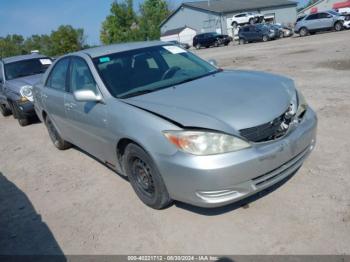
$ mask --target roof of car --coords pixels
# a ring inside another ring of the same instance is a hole
[[[79,51],[75,53],[84,53],[89,55],[89,56],[93,58],[102,56],[115,53],[144,48],[163,45],[168,43],[160,41],[147,41],[143,42],[138,42],[126,43],[109,45],[97,47],[92,48]]]
[[[38,58],[41,58],[48,57],[40,54],[34,53],[33,54],[23,55],[16,56],[4,58],[2,60],[5,64],[15,62],[26,60]]]

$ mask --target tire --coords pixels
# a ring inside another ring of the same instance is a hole
[[[20,117],[22,118],[17,118],[19,125],[23,127],[29,125],[30,124],[30,120],[28,118],[24,118]]]
[[[198,51],[201,47],[201,46],[198,42],[198,45],[197,43],[195,47]]]
[[[308,32],[307,28],[304,27],[300,29],[299,34],[301,37],[304,37],[308,35],[309,34],[309,30]]]
[[[336,24],[335,22],[334,29],[336,31],[341,31],[343,29],[343,25],[339,22],[337,22]]]
[[[233,28],[237,28],[238,25],[237,22],[233,22],[232,25]]]
[[[162,209],[166,207],[172,202],[162,178],[150,156],[140,147],[135,144],[130,143],[126,148],[123,158],[123,165],[124,169],[135,192],[141,201],[148,206],[152,208],[157,210]]]
[[[5,106],[6,105],[0,104],[0,110],[1,114],[5,117],[11,115],[12,113],[12,111]]]
[[[250,19],[249,20],[249,24],[252,25],[256,22],[253,20],[256,20],[252,18]]]
[[[246,44],[246,40],[242,39],[239,39],[239,44],[242,45]]]
[[[30,120],[25,116],[22,115],[18,107],[17,103],[10,101],[9,100],[9,105],[12,111],[14,118],[18,120],[19,125],[23,127],[28,125],[30,124]]]
[[[215,40],[214,47],[219,47],[220,45],[218,41],[216,41]]]
[[[268,36],[264,35],[262,38],[263,43],[264,42],[267,42],[269,40]]]
[[[68,142],[62,139],[61,135],[58,132],[50,118],[47,116],[45,120],[45,124],[46,126],[51,140],[57,149],[61,150],[65,150],[68,149],[73,146]]]
[[[280,33],[279,37],[282,38],[284,38],[284,32],[280,32]]]

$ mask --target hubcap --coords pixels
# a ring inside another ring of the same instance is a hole
[[[135,180],[137,186],[140,191],[149,197],[153,197],[155,191],[154,186],[154,184],[151,172],[149,167],[145,162],[138,158],[135,158],[132,164],[132,173]]]

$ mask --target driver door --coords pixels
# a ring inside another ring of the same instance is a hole
[[[68,125],[69,125],[69,135],[74,144],[100,159],[105,159],[108,144],[107,113],[107,108],[106,104],[99,102],[86,102],[76,101],[73,94],[75,91],[82,90],[90,90],[99,95],[100,93],[89,67],[83,58],[77,57],[72,57],[70,68],[70,75],[68,79],[69,91],[65,94],[64,103]]]

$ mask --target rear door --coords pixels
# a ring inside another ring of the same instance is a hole
[[[96,94],[100,94],[98,87],[87,63],[83,58],[75,56],[71,61],[70,72],[68,80],[69,82],[69,92],[65,93],[64,104],[69,130],[69,135],[72,139],[74,144],[102,160],[106,159],[106,152],[109,145],[107,123],[107,105],[99,102],[86,102],[76,101],[73,95],[74,92],[80,90],[91,90]]]
[[[66,140],[71,141],[67,137],[67,129],[65,112],[64,105],[64,96],[66,92],[67,88],[67,74],[70,62],[70,58],[66,57],[58,61],[54,66],[45,84],[45,88],[43,88],[41,95],[42,102],[50,118],[53,122],[60,133],[61,136]]]

